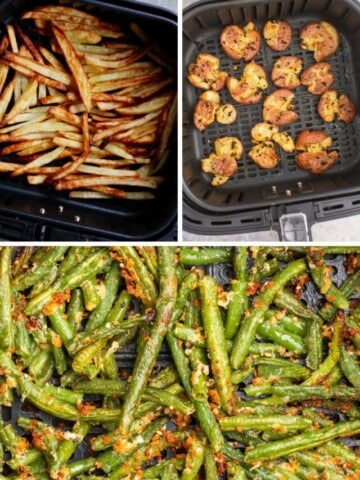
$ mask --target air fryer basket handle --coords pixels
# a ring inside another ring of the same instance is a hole
[[[305,213],[299,212],[297,213],[290,213],[284,214],[279,217],[280,235],[281,241],[286,241],[291,242],[295,241],[303,242],[307,242],[312,240],[311,235],[311,230],[309,229],[307,217]]]

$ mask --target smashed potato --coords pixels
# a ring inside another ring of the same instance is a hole
[[[227,182],[232,175],[237,171],[237,163],[235,158],[229,155],[223,155],[219,156],[212,152],[209,157],[201,160],[201,167],[204,172],[213,174],[214,176],[211,181],[211,185],[216,187],[222,185]]]
[[[301,150],[302,152],[296,156],[296,162],[298,167],[313,174],[320,174],[332,167],[335,164],[339,157],[339,153],[335,150],[331,151],[327,150],[332,146],[332,139],[324,131],[318,130],[308,131],[310,130],[303,130],[297,137],[295,145],[297,150]]]
[[[283,125],[294,122],[298,119],[298,115],[296,112],[292,111],[294,107],[291,102],[294,97],[294,93],[288,89],[280,89],[276,90],[265,98],[263,106],[263,121],[280,126]]]
[[[320,95],[330,88],[334,81],[334,76],[331,70],[331,65],[326,62],[320,62],[312,65],[308,67],[302,72],[300,80],[301,80],[301,84],[307,86],[307,91],[313,94]]]
[[[318,22],[310,22],[302,28],[300,33],[301,49],[313,51],[316,62],[321,62],[333,55],[339,46],[340,42],[340,37],[335,27],[326,21],[322,21]]]
[[[281,149],[288,153],[290,153],[294,152],[295,148],[295,143],[293,139],[287,132],[283,131],[283,132],[274,133],[272,137],[272,140],[279,145]]]
[[[259,143],[269,141],[272,139],[273,135],[277,133],[279,129],[278,128],[277,126],[266,122],[261,122],[254,125],[251,130],[251,136],[252,142],[256,144]]]
[[[252,147],[248,154],[255,164],[264,169],[269,169],[274,168],[277,166],[279,158],[275,149],[274,143],[271,141],[267,141],[256,144]]]
[[[299,75],[302,69],[302,62],[301,58],[294,56],[283,56],[278,59],[274,64],[272,69],[271,78],[273,82],[277,87],[281,88],[294,89],[298,87],[300,83]]]
[[[320,99],[318,106],[318,112],[323,121],[328,122],[332,122],[336,120],[343,121],[348,124],[348,123],[352,122],[356,115],[356,108],[354,104],[351,100],[346,94],[340,94],[339,96],[337,90],[330,90],[323,93]]]
[[[249,22],[242,28],[236,25],[227,25],[222,31],[220,37],[220,43],[225,53],[231,58],[235,60],[243,59],[246,61],[250,61],[259,51],[261,43],[261,37],[259,32],[253,22]]]
[[[241,158],[243,151],[243,146],[240,140],[236,137],[232,137],[228,136],[229,137],[223,137],[215,139],[214,146],[215,154],[219,156],[225,155],[234,157],[237,161]]]
[[[266,78],[266,74],[263,68],[254,61],[252,61],[246,65],[244,69],[241,77],[239,80],[231,76],[227,80],[227,87],[232,98],[237,102],[245,105],[258,103],[261,99],[261,90],[265,90],[268,85]]]
[[[190,83],[196,87],[207,90],[210,89],[217,91],[221,90],[225,85],[228,75],[226,71],[222,71],[218,68],[220,63],[218,58],[208,53],[201,53],[197,55],[196,63],[191,63],[188,68],[188,79]]]
[[[292,31],[289,23],[283,20],[278,19],[274,19],[266,22],[263,29],[263,34],[265,41],[270,48],[276,51],[282,51],[288,48],[290,44],[292,36]]]
[[[296,163],[299,168],[307,171],[313,174],[320,174],[329,169],[335,164],[339,157],[339,153],[336,151],[329,152],[305,152],[301,153],[296,156]]]
[[[211,90],[207,90],[200,95],[198,100],[195,106],[193,116],[194,125],[198,130],[203,131],[204,129],[215,121],[215,115],[218,108],[220,104],[220,97],[218,93]]]
[[[220,106],[219,107],[216,112],[216,121],[222,124],[231,124],[235,122],[237,117],[237,112],[235,108],[232,104],[227,103]]]

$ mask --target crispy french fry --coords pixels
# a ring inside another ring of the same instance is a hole
[[[115,198],[135,200],[151,200],[155,198],[154,193],[146,191],[133,192],[127,192],[127,191],[105,186],[99,186],[97,187],[92,187],[91,190],[93,191],[71,191],[69,195],[70,198],[75,198],[98,199],[109,199],[115,197]]]
[[[40,156],[36,159],[29,163],[25,165],[20,167],[13,172],[12,176],[18,176],[28,172],[33,168],[43,166],[57,159],[61,154],[64,150],[64,147],[58,147]]]
[[[4,89],[0,97],[0,121],[2,121],[3,116],[4,116],[13,95],[15,83],[15,78],[13,78],[7,85]]]
[[[145,187],[153,189],[156,189],[161,182],[163,180],[159,177],[134,178],[130,177],[120,177],[114,178],[107,176],[97,176],[95,180],[92,176],[82,175],[71,179],[67,179],[61,180],[54,185],[57,190],[73,190],[78,188],[91,187],[102,185],[136,186]]]
[[[11,120],[19,114],[27,110],[30,106],[34,105],[34,96],[38,87],[38,83],[36,79],[33,79],[29,84],[27,88],[20,96],[15,102],[10,112],[5,115],[0,123],[0,126],[7,124]]]
[[[156,152],[155,157],[158,163],[163,155],[167,147],[169,139],[175,123],[177,111],[177,95],[175,95],[173,99],[172,103],[165,117],[161,130],[159,142]]]
[[[73,74],[76,83],[78,88],[79,94],[82,100],[87,111],[90,111],[91,107],[91,94],[90,85],[88,81],[87,77],[84,71],[75,49],[71,43],[60,29],[54,25],[52,25],[52,30],[55,37],[63,53],[67,63],[69,67]]]

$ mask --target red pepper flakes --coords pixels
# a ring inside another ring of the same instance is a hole
[[[70,290],[66,288],[65,292],[56,292],[52,295],[51,300],[47,303],[43,309],[43,314],[47,316],[53,313],[57,308],[62,306],[66,302],[70,299]]]

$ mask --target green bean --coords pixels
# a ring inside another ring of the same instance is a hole
[[[151,246],[144,246],[142,247],[136,247],[136,248],[138,252],[143,258],[146,265],[148,269],[155,279],[158,279],[159,274],[158,261],[156,248]]]
[[[55,369],[58,375],[62,375],[67,369],[67,364],[65,355],[64,351],[62,347],[62,341],[59,335],[58,335],[52,330],[48,329],[49,335],[49,342],[52,347],[52,351],[54,359],[54,363]]]
[[[127,285],[127,289],[129,293],[134,294],[134,296],[142,300],[146,307],[154,307],[156,302],[158,291],[153,277],[134,248],[125,246],[123,247],[114,247],[113,250],[116,255],[119,255],[121,263],[121,273],[125,280]],[[160,279],[161,281],[161,274],[160,267],[159,265]]]
[[[231,249],[220,247],[205,247],[201,248],[183,247],[180,252],[180,262],[182,265],[193,266],[207,265],[217,263],[224,263],[232,261],[232,253]]]
[[[20,320],[14,322],[14,343],[17,354],[21,357],[23,365],[27,366],[30,362],[35,348],[34,342],[30,335],[28,330],[24,322]]]
[[[116,296],[117,291],[119,287],[120,282],[119,267],[117,263],[113,263],[108,273],[106,274],[104,284],[105,292],[104,296],[90,315],[86,324],[85,331],[90,332],[94,329],[99,327],[105,323],[107,314],[110,312],[111,308]]]
[[[219,477],[216,463],[214,455],[209,446],[205,446],[204,458],[204,462],[205,480],[218,480]]]
[[[342,371],[349,382],[355,387],[360,388],[360,372],[359,361],[357,360],[357,356],[355,352],[351,352],[347,350],[343,345],[341,351],[340,366]]]
[[[319,319],[319,316],[309,308],[307,307],[299,300],[286,289],[282,289],[275,295],[274,300],[274,304],[280,308],[285,310],[289,313],[297,316],[307,320],[315,321]]]
[[[257,332],[261,337],[272,340],[283,347],[290,351],[298,353],[304,353],[306,349],[303,339],[298,335],[292,333],[278,325],[273,325],[271,321],[265,321],[259,324],[257,328]]]
[[[314,371],[310,377],[303,382],[304,385],[314,385],[319,383],[327,377],[330,372],[336,365],[340,360],[341,356],[341,352],[342,334],[344,326],[344,316],[339,313],[336,318],[334,324],[333,335],[329,350],[329,354],[326,358],[320,365],[317,370]]]
[[[315,399],[326,399],[355,400],[359,399],[360,393],[358,389],[344,385],[336,385],[331,387],[327,387],[318,385],[303,385],[280,385],[282,386],[272,385],[269,389],[269,393],[282,397],[278,399],[280,403],[290,403],[295,401]]]
[[[170,463],[169,465],[169,463],[165,465],[163,471],[161,478],[161,480],[179,480],[179,478],[178,474],[174,465]]]
[[[338,457],[350,464],[352,468],[356,469],[360,469],[360,460],[357,454],[352,450],[339,441],[332,440],[319,447],[319,452],[323,451],[329,455]]]
[[[231,414],[234,407],[234,400],[233,387],[231,381],[231,371],[230,364],[226,348],[226,344],[221,314],[218,307],[216,289],[216,282],[214,278],[209,276],[204,276],[200,282],[200,295],[202,307],[201,311],[207,346],[209,353],[212,372],[214,377],[215,383],[220,399],[220,404],[226,413]]]
[[[58,293],[61,292],[67,288],[71,290],[79,286],[88,279],[101,272],[105,272],[110,265],[111,260],[107,251],[102,250],[87,257],[82,263],[76,264],[66,272],[63,276],[58,278],[53,285],[45,290],[29,301],[25,309],[25,313],[28,315],[35,315],[41,312],[44,307],[47,306],[45,314],[51,314],[54,309],[58,307],[58,304],[51,302],[51,298]]]
[[[288,430],[299,430],[308,429],[312,424],[311,420],[290,415],[272,415],[265,418],[263,416],[249,415],[247,416],[241,413],[241,415],[229,417],[224,417],[219,420],[222,431],[230,431],[238,429],[236,428],[258,430],[262,431],[280,427],[284,427]]]
[[[19,276],[14,278],[12,282],[12,287],[14,291],[20,291],[25,290],[30,287],[34,285],[41,280],[50,273],[54,265],[65,253],[69,248],[64,246],[60,246],[58,247],[53,247],[48,250],[42,259],[41,263],[37,264],[31,269],[27,271]]]
[[[319,266],[315,267],[310,264],[310,270],[312,277],[322,293],[324,294],[326,299],[337,308],[342,309],[349,309],[349,304],[348,300],[341,290],[336,287],[332,282],[330,276],[331,268],[327,266]]]
[[[181,476],[181,480],[195,480],[202,465],[204,460],[205,448],[203,442],[200,440],[195,438],[190,444],[185,460],[185,465]]]
[[[169,407],[185,415],[191,415],[194,411],[193,405],[183,400],[175,395],[173,395],[165,390],[156,389],[151,387],[148,387],[144,396],[145,398]]]
[[[148,379],[150,376],[163,340],[170,325],[176,300],[177,282],[175,275],[175,270],[174,249],[171,247],[159,247],[160,293],[156,305],[156,318],[148,339],[142,350],[138,354],[140,357],[135,366],[127,395],[125,397],[119,427],[122,432],[127,432],[132,421],[137,402],[144,390]]]
[[[29,373],[39,385],[44,385],[50,379],[53,374],[54,370],[54,361],[52,351],[48,348],[37,351],[38,352],[34,357],[29,367]]]
[[[235,335],[239,327],[243,313],[248,308],[248,299],[246,295],[247,283],[247,268],[248,256],[246,247],[235,247],[233,259],[233,265],[235,274],[235,278],[231,283],[231,297],[228,305],[225,326],[225,338],[231,340]]]
[[[19,247],[15,252],[15,256],[11,266],[12,278],[15,278],[19,273],[24,271],[28,269],[29,267],[30,260],[34,252],[34,246],[27,247]]]
[[[28,296],[30,298],[32,298],[39,294],[42,291],[50,286],[56,280],[58,273],[58,266],[56,263],[50,267],[48,267],[48,271],[46,275],[32,286],[31,290]]]
[[[75,265],[82,262],[89,254],[93,253],[97,250],[92,247],[73,246],[68,249],[66,253],[64,258],[59,265],[58,270],[58,275],[61,276],[63,275]]]
[[[124,318],[126,314],[130,304],[132,297],[126,290],[123,290],[118,297],[109,313],[107,315],[104,323],[108,323],[113,324],[120,323]]]
[[[312,431],[310,431],[279,441],[270,442],[266,444],[259,445],[245,453],[245,461],[251,463],[259,461],[277,458],[306,449],[314,448],[338,437],[351,436],[360,433],[360,420],[340,422],[331,427],[327,427]]]
[[[0,329],[1,333],[0,338],[0,348],[7,350],[12,350],[14,343],[14,330],[12,321],[11,302],[11,271],[10,273],[11,263],[12,247],[2,247],[0,255]]]
[[[308,325],[305,340],[307,351],[306,360],[306,364],[310,369],[315,370],[319,368],[322,358],[322,319],[318,319],[309,322]]]
[[[273,280],[262,293],[259,294],[251,311],[250,316],[245,318],[235,338],[231,355],[231,364],[234,369],[238,369],[245,359],[245,358],[248,353],[249,347],[255,335],[259,325],[263,322],[265,314],[269,307],[269,306],[277,292],[287,284],[291,279],[305,271],[306,267],[305,261],[301,259],[293,262],[281,271],[275,275]]]
[[[20,427],[35,434],[38,439],[37,446],[42,452],[47,460],[48,461],[56,461],[57,457],[57,451],[59,446],[59,442],[55,428],[40,421],[34,419],[30,419],[25,417],[19,417],[17,422]]]
[[[102,284],[100,284],[95,276],[87,279],[81,284],[81,288],[83,296],[85,308],[91,312],[98,306],[101,301],[101,296],[100,292]]]
[[[359,289],[360,285],[360,269],[357,269],[354,273],[349,276],[342,284],[340,288],[341,293],[347,298],[348,298],[352,295]],[[324,305],[319,311],[319,315],[326,321],[328,321],[333,318],[336,313],[338,309],[333,303],[329,302]]]
[[[254,360],[254,364],[258,366],[258,374],[260,377],[271,376],[276,376],[284,378],[288,378],[299,379],[308,377],[310,372],[307,368],[302,365],[285,359],[277,358],[259,358]]]
[[[241,383],[248,379],[252,374],[253,370],[253,368],[249,368],[249,369],[234,371],[231,376],[231,380],[234,385]]]

